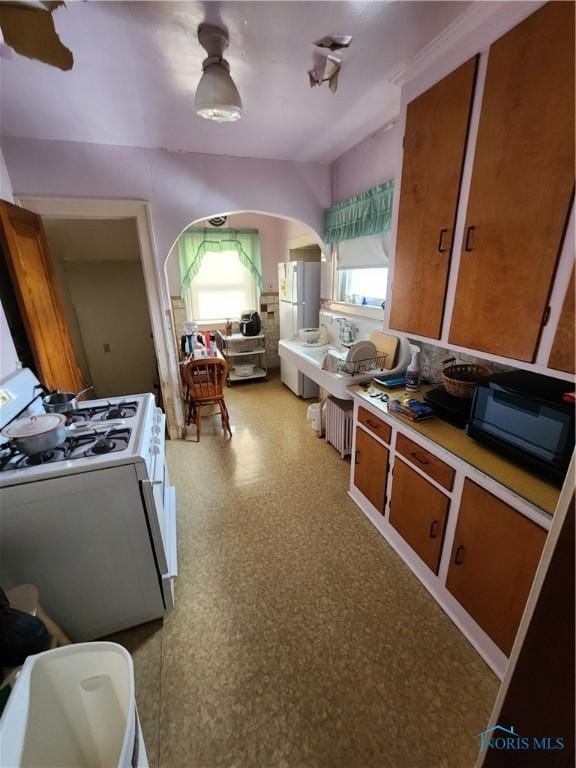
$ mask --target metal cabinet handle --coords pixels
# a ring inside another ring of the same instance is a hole
[[[464,250],[468,252],[473,250],[472,236],[475,231],[475,226],[469,226],[467,229]]]
[[[366,419],[366,424],[372,428],[377,430],[378,429],[380,428],[380,425],[371,421],[370,419]]]
[[[411,452],[411,456],[417,461],[423,465],[427,465],[429,463],[428,460],[421,456],[417,453],[415,452]]]
[[[447,249],[444,244],[444,237],[447,233],[448,232],[447,228],[442,228],[440,231],[438,244],[437,249],[439,253],[444,253]]]
[[[436,538],[438,534],[438,531],[439,521],[435,519],[431,523],[429,533],[429,537],[432,539]]]
[[[462,556],[465,550],[465,549],[464,545],[459,545],[456,550],[456,552],[454,562],[455,565],[459,565],[462,564],[463,560]]]
[[[360,463],[359,459],[360,453],[359,449],[358,451],[357,449],[355,452],[355,465],[359,465]]]

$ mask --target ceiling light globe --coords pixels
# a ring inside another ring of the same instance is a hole
[[[238,91],[229,73],[229,67],[226,61],[222,60],[205,64],[203,74],[198,85],[195,96],[194,107],[196,114],[206,119],[218,122],[231,122],[240,119],[242,115],[242,102]]]

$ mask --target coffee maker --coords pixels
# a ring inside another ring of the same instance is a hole
[[[247,310],[242,312],[240,322],[240,330],[243,336],[256,336],[260,334],[261,330],[261,320],[258,312],[254,310]]]

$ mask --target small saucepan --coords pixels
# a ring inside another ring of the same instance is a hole
[[[82,390],[77,394],[69,392],[58,392],[47,395],[42,399],[43,406],[47,413],[66,413],[77,409],[79,397],[86,392],[93,389],[93,385]]]

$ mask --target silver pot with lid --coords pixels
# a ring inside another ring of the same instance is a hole
[[[46,413],[25,417],[18,419],[2,429],[1,434],[12,441],[20,452],[28,456],[46,452],[64,443],[67,436],[66,417],[57,413]]]

